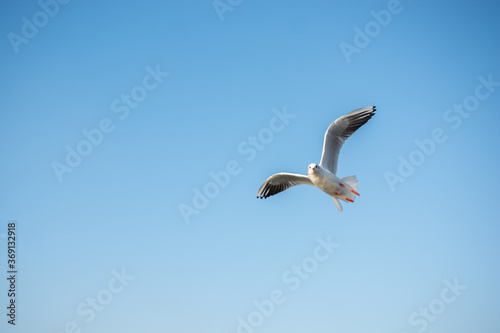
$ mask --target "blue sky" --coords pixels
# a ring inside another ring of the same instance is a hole
[[[498,40],[500,5],[499,1],[462,1],[452,6],[444,1],[228,1],[70,1],[66,3],[45,0],[0,2],[0,52],[2,72],[0,110],[1,191],[0,232],[2,271],[7,276],[6,232],[9,220],[17,223],[17,314],[15,327],[7,323],[8,281],[1,282],[2,332],[280,332],[444,332],[499,331],[500,279],[497,200],[499,151],[500,51]],[[324,132],[332,121],[351,110],[376,104],[378,113],[346,142],[340,156],[338,176],[358,175],[360,197],[340,214],[331,199],[315,187],[296,187],[264,201],[254,198],[264,179],[277,172],[306,173],[308,163],[319,162]]]

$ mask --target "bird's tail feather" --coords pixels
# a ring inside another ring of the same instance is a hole
[[[358,181],[356,176],[354,175],[346,177],[340,179],[342,180],[342,181],[353,189],[356,190],[358,189]]]
[[[340,193],[336,193],[336,196],[332,196],[332,200],[333,199],[339,211],[342,211],[342,207],[339,200],[350,202],[354,202],[356,195],[360,195],[356,191],[358,186],[358,182],[356,176],[354,175],[342,178],[341,179],[342,182],[341,185],[343,188]]]

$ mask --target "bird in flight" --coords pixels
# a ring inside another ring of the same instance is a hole
[[[356,196],[360,196],[357,191],[358,185],[358,181],[355,175],[342,178],[336,176],[339,152],[344,143],[352,134],[369,120],[374,114],[376,110],[375,106],[370,106],[355,110],[337,119],[330,125],[325,134],[321,160],[319,164],[313,163],[308,166],[308,175],[295,174],[289,173],[277,173],[268,178],[260,187],[257,194],[257,198],[266,198],[274,195],[294,186],[303,184],[316,186],[327,194],[331,196],[339,211],[342,212],[343,208],[339,200],[350,202],[354,202]]]

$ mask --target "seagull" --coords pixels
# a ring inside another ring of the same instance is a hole
[[[347,202],[354,202],[356,196],[360,196],[357,191],[358,185],[358,181],[355,175],[342,178],[336,177],[338,158],[340,150],[347,139],[373,116],[376,110],[375,105],[358,109],[338,118],[330,125],[325,134],[321,160],[319,164],[311,163],[308,167],[308,175],[288,173],[277,173],[268,178],[260,187],[257,194],[257,198],[267,198],[283,191],[297,185],[312,185],[317,187],[327,194],[331,196],[339,211],[342,212],[343,208],[339,200]]]

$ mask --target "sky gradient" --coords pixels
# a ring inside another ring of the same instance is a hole
[[[0,282],[1,332],[202,332],[207,333],[326,332],[500,332],[500,287],[498,189],[500,98],[499,1],[458,1],[453,6],[445,1],[141,1],[7,1],[0,2],[0,64],[2,70],[0,112],[1,155],[0,268],[7,275],[7,224],[17,221],[17,314],[15,327],[7,323],[8,280]],[[316,187],[296,187],[262,201],[254,198],[264,179],[277,172],[307,173],[307,165],[320,160],[324,133],[332,121],[354,109],[375,104],[377,114],[346,142],[339,157],[338,176],[358,175],[360,197],[340,214],[331,199]]]

